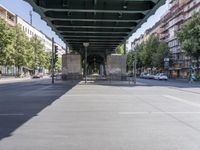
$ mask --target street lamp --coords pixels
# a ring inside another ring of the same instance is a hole
[[[89,43],[83,43],[83,45],[85,48],[85,84],[87,84],[87,49],[89,45]]]
[[[137,61],[137,56],[136,51],[134,51],[135,53],[134,62],[133,60],[134,66],[134,85],[136,85],[136,73],[137,67],[136,69]]]

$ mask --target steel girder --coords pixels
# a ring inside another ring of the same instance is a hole
[[[145,22],[160,6],[164,4],[166,0],[23,0],[28,2],[32,6],[34,10],[40,14],[41,18],[47,22],[47,23],[66,44],[74,50],[78,51],[83,50],[83,42],[90,42],[89,51],[98,51],[100,50],[104,53],[109,50],[110,53],[115,50],[117,46],[124,42],[126,40]]]

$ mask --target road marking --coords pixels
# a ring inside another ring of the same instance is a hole
[[[144,114],[200,114],[200,112],[118,112],[118,114],[123,115],[131,115]]]
[[[136,94],[131,95],[123,94],[66,94],[68,95],[64,95],[64,97],[80,97],[84,96],[87,97],[96,96],[103,97],[104,96],[117,97],[121,96],[126,97],[130,97],[134,99],[136,98],[132,96],[142,96],[146,97],[151,96],[159,96],[155,94],[146,94],[148,95]]]
[[[178,101],[192,106],[199,107],[200,107],[200,104],[191,102],[187,100],[173,96],[169,95],[163,95],[164,97]]]
[[[24,116],[24,114],[22,113],[15,113],[11,114],[0,114],[0,116]]]

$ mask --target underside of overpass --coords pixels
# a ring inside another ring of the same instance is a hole
[[[92,64],[93,60],[102,56],[103,56],[104,61],[106,56],[114,52],[119,45],[125,43],[128,38],[152,15],[153,15],[158,8],[165,3],[166,0],[26,0],[41,17],[52,29],[66,44],[70,49],[79,53],[84,57],[84,48],[83,43],[89,43],[88,52],[88,56],[94,56],[92,57],[87,57],[92,60],[87,60],[88,63]]]

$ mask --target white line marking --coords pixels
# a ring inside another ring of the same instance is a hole
[[[200,114],[200,112],[119,112],[120,115],[131,115],[144,114]]]
[[[200,104],[191,102],[187,100],[184,100],[184,99],[173,96],[169,95],[163,95],[164,97],[178,101],[192,106],[199,107],[200,107]]]
[[[64,95],[64,97],[80,97],[85,96],[86,97],[97,96],[101,97],[106,96],[113,97],[117,97],[121,96],[126,97],[130,97],[135,99],[136,98],[132,96],[142,96],[146,97],[151,96],[159,96],[157,95],[150,94],[148,95],[136,94],[138,95],[135,94],[131,95],[123,94],[119,95],[121,94],[67,94],[69,95]]]
[[[17,114],[12,113],[14,114],[0,114],[0,116],[24,116],[24,114],[20,113],[15,113]]]

